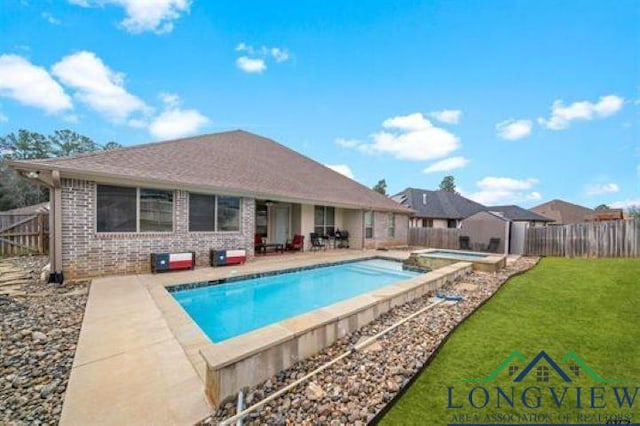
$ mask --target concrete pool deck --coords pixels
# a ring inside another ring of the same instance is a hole
[[[110,424],[194,424],[214,411],[205,394],[205,363],[199,352],[212,343],[170,296],[164,287],[182,283],[213,280],[234,276],[346,260],[353,260],[377,256],[400,259],[408,258],[410,251],[382,251],[336,250],[332,251],[261,257],[242,265],[219,268],[199,268],[195,270],[154,275],[148,274],[106,277],[94,279],[91,286],[77,348],[66,394],[60,423],[64,425]]]

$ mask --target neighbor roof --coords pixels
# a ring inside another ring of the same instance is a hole
[[[530,221],[551,222],[555,220],[531,211],[520,207],[516,205],[504,205],[502,206],[492,206],[487,208],[491,212],[497,212],[503,215],[507,219],[514,221]]]
[[[556,224],[563,224],[580,223],[585,221],[587,216],[595,212],[591,209],[583,206],[556,199],[531,208],[530,210],[536,213],[541,214],[554,220]]]
[[[68,157],[26,161],[14,161],[9,164],[18,170],[58,170],[62,177],[67,177],[109,182],[115,180],[125,183],[154,185],[191,190],[197,190],[297,202],[322,203],[345,207],[374,209],[410,213],[408,209],[388,198],[270,139],[244,131],[238,130],[135,146]]]
[[[407,188],[391,198],[414,210],[416,217],[444,219],[463,219],[472,215],[478,212],[488,210],[485,206],[464,197],[456,193],[441,190],[433,191],[414,188]]]

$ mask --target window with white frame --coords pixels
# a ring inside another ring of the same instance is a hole
[[[173,221],[174,213],[173,202],[174,196],[172,191],[114,186],[110,185],[97,185],[96,198],[96,230],[103,233],[118,232],[173,232]]]
[[[365,229],[365,238],[369,238],[367,239],[373,238],[374,218],[374,212],[372,211],[366,211],[364,215]]]
[[[240,230],[240,197],[223,196],[189,193],[189,232],[227,232]]]
[[[334,231],[335,227],[335,208],[326,206],[315,206],[314,215],[314,232],[320,235],[329,235]]]
[[[393,213],[388,213],[387,216],[387,235],[390,239],[395,237],[395,214]]]

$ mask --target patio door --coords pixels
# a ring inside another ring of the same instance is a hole
[[[283,204],[279,204],[274,207],[274,242],[284,244],[289,237],[290,225],[290,206]]]

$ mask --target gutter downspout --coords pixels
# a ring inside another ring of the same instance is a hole
[[[62,284],[64,280],[62,269],[62,212],[61,185],[60,172],[54,169],[51,174],[52,182],[50,190],[50,251],[51,271],[48,282],[58,283]]]

